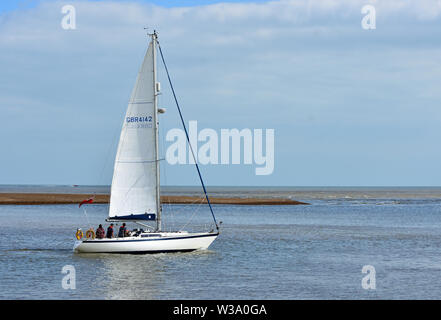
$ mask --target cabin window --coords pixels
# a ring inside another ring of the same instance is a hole
[[[159,234],[142,234],[141,237],[154,237],[161,236]]]

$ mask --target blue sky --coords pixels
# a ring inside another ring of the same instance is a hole
[[[0,127],[2,157],[0,169],[0,184],[110,184],[118,135],[132,86],[147,45],[143,26],[159,29],[160,39],[186,120],[198,120],[199,128],[227,129],[236,128],[275,128],[275,169],[271,176],[256,176],[252,165],[206,165],[201,168],[208,185],[352,186],[440,185],[441,137],[441,4],[436,1],[357,1],[353,0],[327,1],[288,0],[284,1],[232,1],[228,2],[208,1],[8,1],[0,3]],[[196,172],[193,167],[164,165],[163,183],[173,185],[197,184]],[[180,126],[165,79],[162,75],[163,93],[159,103],[168,110],[162,121],[162,132]],[[371,2],[377,9],[377,29],[363,31],[361,24],[361,6]],[[77,12],[77,29],[66,31],[61,28],[61,7],[73,3]]]
[[[150,0],[136,0],[132,1],[120,0],[117,2],[134,2],[142,4],[153,4],[168,8],[175,7],[186,7],[193,6],[208,5],[218,3],[264,3],[266,0],[226,0],[222,1],[214,0]],[[8,11],[19,10],[29,8],[35,8],[39,4],[43,2],[58,2],[54,0],[8,0],[0,2],[0,12],[4,12]],[[75,0],[68,2],[65,3],[74,4]],[[98,0],[94,2],[105,2],[105,0]]]

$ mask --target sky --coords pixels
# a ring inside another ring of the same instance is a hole
[[[207,186],[441,186],[441,147],[441,1],[355,0],[207,1],[0,1],[0,184],[110,184],[118,139],[127,103],[148,43],[144,27],[158,30],[159,38],[186,121],[197,120],[199,129],[274,129],[274,172],[269,175],[255,175],[255,165],[200,165]],[[170,165],[162,161],[161,182],[166,185],[198,185],[196,169],[190,165]],[[166,114],[161,116],[161,135],[180,126],[170,90],[161,66],[159,78],[163,87],[158,106],[167,108]],[[376,29],[366,30],[361,27],[361,8],[368,3],[376,8]],[[76,8],[76,30],[65,30],[61,27],[62,7],[68,3]],[[164,151],[171,143],[161,142]]]

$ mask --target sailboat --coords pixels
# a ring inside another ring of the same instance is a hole
[[[151,40],[140,69],[129,102],[121,133],[114,165],[114,171],[112,180],[108,222],[131,222],[147,228],[147,231],[141,228],[124,237],[108,238],[91,238],[77,240],[74,246],[74,251],[80,253],[148,253],[188,251],[207,249],[219,234],[219,228],[197,162],[194,161],[206,199],[214,222],[215,228],[208,232],[163,231],[161,220],[162,209],[160,199],[160,162],[158,149],[158,114],[164,111],[157,106],[157,97],[160,92],[160,86],[157,80],[156,60],[158,48],[163,62],[183,127],[187,136],[187,140],[194,159],[196,160],[181,111],[168,71],[158,39],[158,35],[155,30],[150,36]]]

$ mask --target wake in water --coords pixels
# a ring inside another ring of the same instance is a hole
[[[70,252],[73,250],[71,249],[64,249],[46,248],[21,248],[17,249],[8,249],[2,250],[0,251],[7,252]]]

